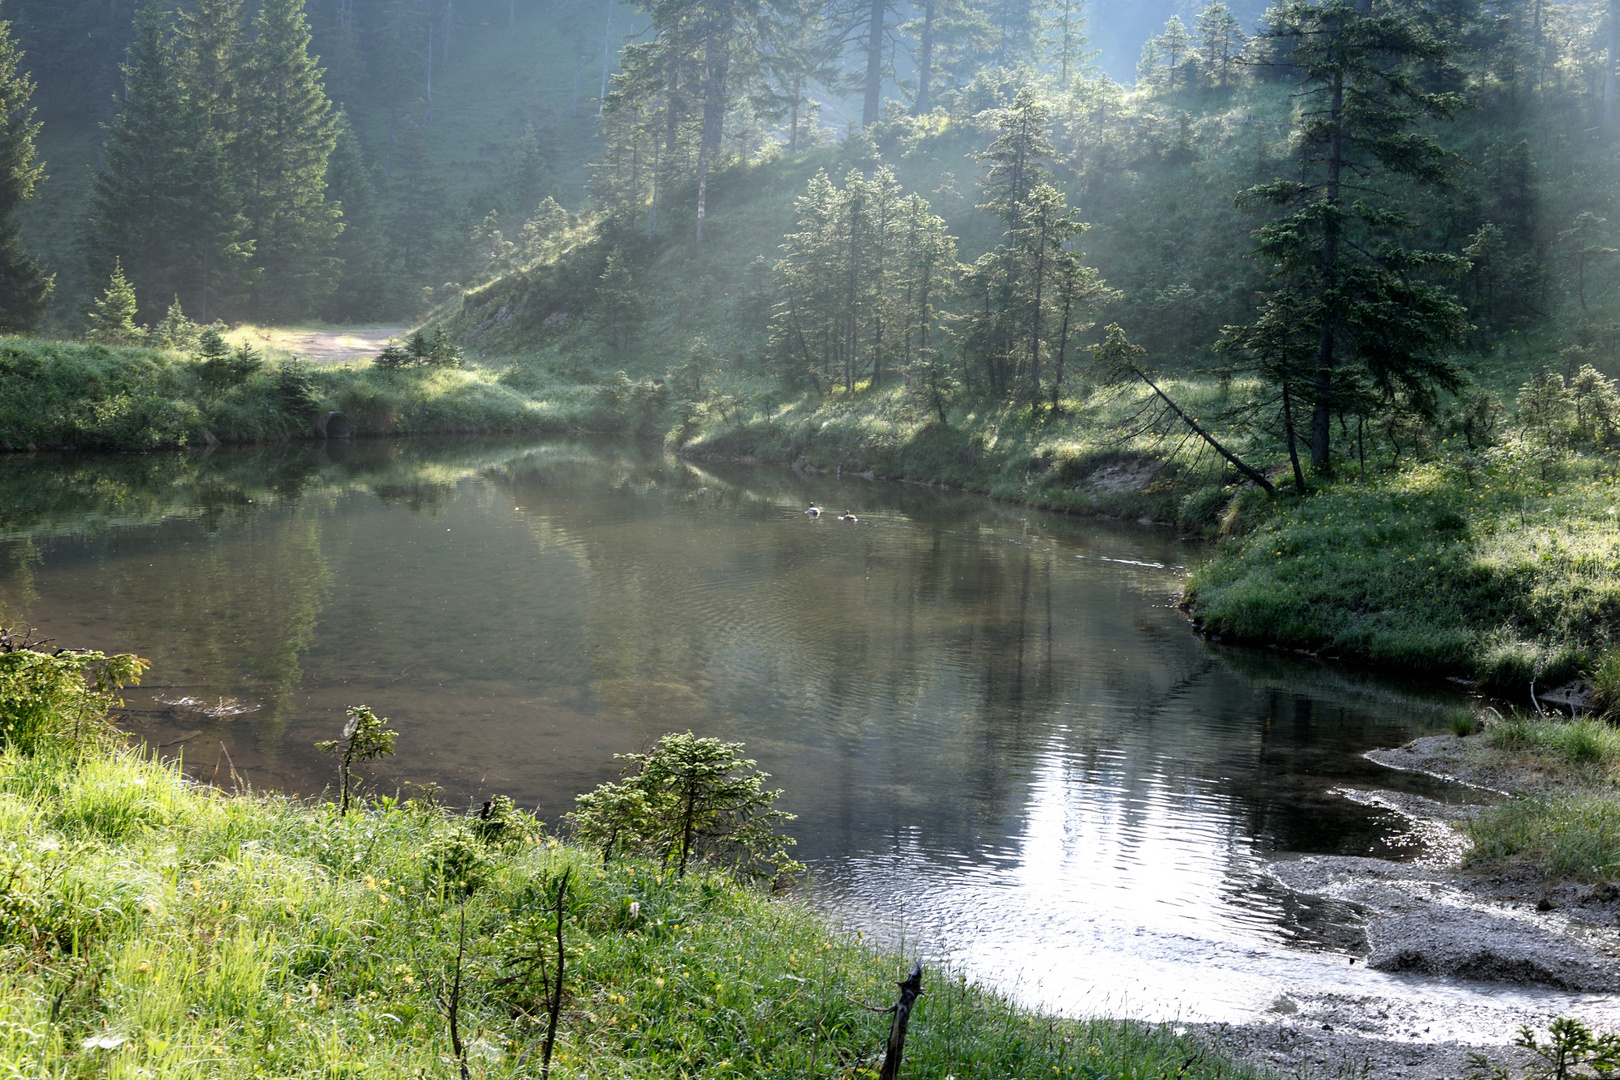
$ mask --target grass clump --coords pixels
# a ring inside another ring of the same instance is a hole
[[[465,817],[422,801],[351,797],[350,809],[262,794],[231,794],[187,780],[179,769],[109,743],[44,742],[0,748],[0,964],[0,1060],[17,1076],[440,1076],[465,1067],[478,1077],[532,1076],[540,1058],[556,964],[542,962],[561,931],[567,961],[553,1067],[565,1077],[862,1075],[875,1069],[889,1019],[860,1006],[890,1002],[905,961],[835,933],[800,901],[775,898],[706,863],[694,862],[684,877],[658,861],[627,859],[604,865],[595,851],[561,842],[506,802]],[[1249,1076],[1159,1026],[1042,1017],[950,974],[932,970],[907,1043],[907,1076]]]
[[[1536,717],[1529,714],[1514,713],[1489,726],[1486,737],[1489,745],[1500,750],[1534,753],[1561,763],[1611,768],[1620,762],[1620,730],[1604,721],[1589,717],[1569,719]]]
[[[1467,832],[1474,845],[1467,864],[1478,870],[1497,871],[1516,865],[1531,867],[1546,878],[1598,882],[1620,877],[1620,804],[1610,795],[1588,793],[1564,798],[1515,800],[1489,811],[1468,823]]]

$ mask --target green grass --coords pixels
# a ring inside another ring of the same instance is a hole
[[[1535,678],[1544,689],[1593,669],[1620,641],[1620,527],[1613,511],[1620,498],[1608,461],[1597,457],[1575,460],[1566,476],[1550,481],[1513,477],[1454,451],[1393,473],[1337,483],[1303,500],[1287,497],[1270,506],[1252,503],[1245,534],[1224,542],[1215,559],[1195,571],[1188,591],[1205,628],[1225,636],[1320,650],[1386,665],[1471,676],[1519,694]]]
[[[0,904],[0,1077],[445,1076],[454,1075],[444,1004],[466,919],[461,1025],[473,1077],[537,1076],[540,987],[520,960],[547,937],[544,912],[561,873],[571,874],[565,924],[569,967],[554,1069],[562,1077],[867,1076],[876,1067],[889,1019],[860,1006],[890,1003],[907,959],[834,932],[795,897],[772,898],[719,873],[696,872],[683,881],[647,862],[603,865],[595,854],[559,842],[531,820],[527,835],[488,845],[471,837],[464,820],[430,805],[379,799],[344,818],[331,805],[260,794],[227,794],[132,752],[61,745],[34,755],[0,752],[0,872],[9,883]],[[931,969],[910,1028],[905,1075],[916,1077],[1253,1077],[1259,1074],[1212,1059],[1162,1026],[1041,1016],[944,970]],[[449,836],[478,850],[479,886],[463,903],[423,853],[444,850]]]
[[[279,381],[285,365],[272,363],[236,386],[209,385],[198,362],[158,350],[6,338],[0,342],[0,450],[60,448],[124,451],[143,451],[208,443],[270,441],[311,437],[315,415],[332,408],[344,410],[358,435],[570,431],[584,424],[590,391],[551,383],[520,389],[502,380],[502,371],[477,366],[429,371],[381,371],[365,363],[309,368],[318,404],[313,410],[288,405]]]
[[[1515,866],[1528,866],[1550,880],[1570,879],[1587,882],[1600,882],[1620,878],[1620,801],[1609,794],[1583,794],[1564,798],[1515,800],[1489,811],[1468,823],[1467,831],[1475,847],[1466,861],[1472,869],[1497,872]]]
[[[1620,764],[1620,729],[1601,720],[1587,717],[1573,719],[1541,718],[1525,713],[1515,713],[1489,725],[1486,730],[1486,743],[1499,750],[1534,753],[1557,762],[1611,769]]]

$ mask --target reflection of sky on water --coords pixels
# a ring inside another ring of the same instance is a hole
[[[1324,910],[1275,889],[1261,869],[1273,852],[1410,855],[1418,849],[1395,816],[1332,794],[1337,786],[1393,785],[1448,798],[1435,784],[1373,768],[1358,754],[1439,728],[1447,699],[1327,665],[1205,645],[1167,603],[1195,549],[1158,530],[1064,519],[933,491],[557,448],[459,444],[443,452],[359,443],[345,462],[267,453],[148,460],[29,485],[27,462],[0,477],[0,608],[78,645],[135,649],[156,660],[137,725],[154,742],[185,740],[187,759],[207,771],[223,750],[259,786],[320,790],[329,765],[310,749],[351,703],[369,703],[401,730],[400,756],[372,770],[378,785],[437,782],[456,806],[500,790],[555,820],[578,792],[616,774],[612,756],[677,729],[742,740],[779,785],[825,902],[848,917],[1049,1003],[1163,1017],[1235,1019],[1303,986],[1457,998],[1447,1024],[1467,1024],[1489,994],[1378,975],[1348,964]],[[150,699],[241,697],[258,711],[220,723]],[[807,500],[858,509],[860,525],[805,519]],[[28,519],[6,485],[57,500]]]

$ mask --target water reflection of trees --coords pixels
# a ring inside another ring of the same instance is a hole
[[[1406,737],[1415,714],[1407,693],[1323,667],[1203,645],[1165,606],[1171,586],[1162,573],[1103,558],[1170,564],[1188,555],[1170,538],[1137,528],[1054,518],[969,496],[779,470],[691,464],[652,451],[472,441],[357,443],[342,462],[308,448],[60,462],[60,484],[31,463],[0,476],[0,516],[0,550],[0,605],[26,608],[28,575],[63,566],[55,581],[81,580],[69,607],[98,611],[104,647],[138,647],[159,662],[154,678],[195,696],[249,697],[263,706],[248,730],[274,745],[277,725],[316,693],[327,712],[357,700],[458,722],[458,746],[435,747],[436,725],[416,728],[422,760],[455,761],[475,778],[495,759],[551,814],[563,809],[585,776],[613,771],[597,740],[571,739],[568,754],[596,745],[600,763],[547,760],[567,727],[611,731],[617,750],[683,728],[743,739],[787,790],[809,853],[920,846],[943,860],[1007,858],[1045,794],[1032,777],[1059,775],[1085,826],[1115,830],[1122,846],[1165,823],[1165,801],[1221,792],[1216,814],[1237,853],[1241,837],[1292,849],[1334,832],[1362,840],[1368,815],[1323,792],[1322,770],[1355,761],[1343,749]],[[802,516],[808,500],[862,514],[859,526]],[[426,648],[424,635],[449,633],[457,649]],[[429,520],[454,512],[455,542]],[[503,734],[477,742],[482,721]]]
[[[1410,730],[1411,714],[1346,706],[1320,711],[1276,739],[1278,705],[1229,669],[1226,659],[1153,607],[1169,600],[1163,578],[1094,562],[1099,554],[1169,563],[1182,553],[1141,531],[1052,521],[975,499],[887,486],[855,488],[782,470],[751,470],[740,476],[666,461],[645,463],[605,485],[585,467],[504,476],[502,490],[550,535],[566,534],[588,578],[587,646],[590,678],[603,708],[653,730],[690,727],[744,739],[778,776],[815,847],[836,850],[903,842],[923,822],[930,849],[972,859],[1019,833],[1030,803],[1029,777],[1057,735],[1073,779],[1119,801],[1123,830],[1144,827],[1153,798],[1219,780],[1233,797],[1229,829],[1292,847],[1367,815],[1321,790],[1310,754],[1343,758],[1346,746],[1369,745]],[[1280,663],[1274,675],[1306,703],[1341,692],[1329,676],[1317,690],[1299,664]],[[873,508],[861,527],[805,520],[795,512],[812,498],[830,508]],[[1092,557],[1089,571],[1076,571],[1075,556]]]

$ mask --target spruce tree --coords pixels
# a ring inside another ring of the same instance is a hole
[[[391,285],[413,302],[412,290],[432,284],[445,234],[445,186],[432,166],[428,142],[420,126],[408,118],[400,127],[391,186],[393,209],[389,225]]]
[[[245,51],[246,65],[238,95],[240,127],[230,145],[258,273],[253,308],[258,318],[288,318],[308,314],[317,297],[328,292],[337,272],[331,245],[341,230],[339,206],[327,200],[326,171],[337,137],[337,122],[321,84],[322,73],[308,53],[310,34],[302,0],[263,0],[256,18],[252,43]]]
[[[1413,17],[1398,10],[1364,11],[1363,0],[1293,0],[1278,10],[1271,35],[1283,45],[1300,82],[1299,157],[1285,178],[1254,187],[1239,197],[1239,205],[1273,208],[1279,215],[1256,231],[1255,256],[1271,268],[1272,286],[1257,320],[1246,326],[1227,328],[1222,348],[1249,362],[1277,388],[1291,450],[1298,398],[1308,405],[1310,464],[1330,473],[1333,416],[1358,415],[1396,403],[1423,413],[1433,408],[1436,389],[1457,387],[1462,378],[1447,354],[1467,329],[1462,306],[1434,277],[1455,272],[1467,265],[1458,258],[1405,246],[1400,242],[1417,224],[1404,207],[1412,184],[1443,188],[1449,181],[1452,158],[1423,127],[1450,118],[1459,103],[1450,95],[1430,93],[1412,73],[1446,64],[1446,47]]]
[[[23,248],[15,212],[32,199],[43,176],[43,164],[37,160],[35,140],[42,128],[29,104],[36,84],[20,67],[21,56],[12,37],[9,24],[0,21],[0,330],[17,331],[32,329],[45,314],[55,277],[46,274],[36,258]]]
[[[337,135],[327,172],[327,198],[342,208],[344,229],[336,239],[335,252],[339,266],[339,279],[322,313],[332,319],[368,319],[380,316],[388,304],[383,242],[377,186],[358,139],[343,112],[337,115]]]
[[[86,336],[94,341],[106,344],[126,344],[138,341],[145,333],[136,322],[137,302],[135,290],[123,272],[121,263],[115,260],[108,287],[87,314],[88,331]]]
[[[198,0],[193,8],[179,14],[176,41],[176,65],[186,104],[190,152],[187,166],[192,178],[188,224],[183,237],[187,286],[181,296],[193,296],[204,321],[244,309],[257,277],[253,261],[255,242],[244,209],[244,178],[235,143],[243,128],[241,77],[247,66],[242,0]]]
[[[124,69],[124,88],[116,98],[116,117],[106,128],[101,167],[94,178],[90,214],[84,238],[92,280],[108,278],[117,262],[132,280],[136,293],[154,304],[185,289],[182,242],[190,208],[192,140],[195,134],[189,124],[162,18],[151,2],[142,9]]]

